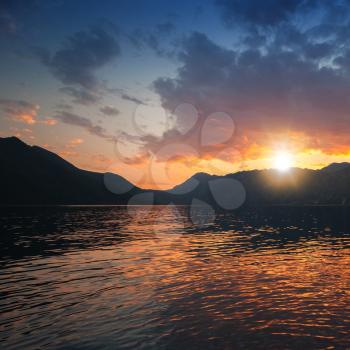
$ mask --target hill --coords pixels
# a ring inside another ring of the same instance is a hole
[[[2,169],[0,173],[0,204],[116,204],[125,203],[131,195],[141,191],[119,175],[112,175],[117,186],[128,186],[132,189],[129,193],[117,195],[110,192],[106,187],[104,183],[105,178],[103,173],[92,172],[79,169],[52,152],[37,146],[29,146],[15,137],[0,138],[0,160]]]
[[[83,170],[76,167],[55,154],[38,146],[30,146],[15,137],[0,138],[0,160],[2,167],[0,175],[0,204],[127,204],[131,197],[133,204],[146,203],[152,203],[154,198],[156,204],[190,204],[195,200],[230,209],[240,206],[256,207],[276,205],[350,205],[350,163],[335,163],[319,170],[292,168],[288,172],[282,173],[272,169],[246,171],[220,176],[198,173],[182,183],[167,191],[155,191],[143,190],[135,186],[119,175],[108,173],[100,173]]]
[[[213,175],[201,176],[196,175],[169,191],[172,195],[172,201],[181,204],[188,204],[195,198],[214,205],[218,202],[217,197],[226,195],[226,202],[235,201],[237,196],[241,196],[241,188],[234,184],[230,185],[230,180],[236,180],[243,186],[245,193],[245,197],[243,206],[256,207],[278,205],[350,205],[350,163],[341,163],[341,165],[337,164],[332,164],[320,170],[293,168],[286,172],[280,172],[273,169],[244,171],[224,176],[217,176]],[[220,181],[222,185],[218,194],[213,189],[213,184]],[[184,193],[190,186],[194,187],[191,191]],[[224,178],[226,182],[222,181]]]

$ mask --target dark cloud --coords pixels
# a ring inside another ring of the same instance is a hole
[[[306,27],[313,23],[313,21],[322,18],[325,25],[340,25],[348,23],[349,18],[350,2],[347,0],[335,0],[331,1],[325,0],[266,0],[262,1],[258,0],[215,0],[221,12],[224,23],[230,27],[243,27],[251,29],[258,28],[262,30],[282,29],[280,27],[287,23],[303,23]]]
[[[123,92],[121,96],[122,98],[122,99],[130,101],[135,103],[138,104],[146,105],[146,103],[140,99],[137,98],[128,94],[124,93]]]
[[[157,79],[154,83],[155,90],[161,96],[164,107],[170,110],[174,110],[179,105],[185,102],[189,102],[198,106],[202,93],[201,88],[208,91],[213,88],[221,85],[225,82],[228,70],[235,65],[236,52],[222,48],[209,40],[205,34],[199,33],[194,33],[183,42],[182,50],[179,55],[179,59],[182,63],[178,71],[178,75],[175,79],[167,78],[163,78]],[[196,87],[200,88],[196,91]],[[207,103],[212,99],[208,99]],[[206,99],[210,96],[205,96]]]
[[[56,108],[59,110],[64,110],[68,111],[73,110],[73,106],[69,104],[63,102],[59,102],[61,103],[56,104]]]
[[[176,28],[174,23],[170,21],[166,21],[166,22],[159,23],[156,27],[157,32],[160,34],[170,35],[171,33],[175,31],[175,27]]]
[[[305,46],[305,50],[304,52],[306,56],[312,59],[321,59],[321,58],[329,56],[333,51],[334,50],[333,46],[329,43],[325,42],[321,43],[316,43]]]
[[[199,111],[202,118],[215,111],[224,111],[232,115],[238,126],[249,131],[258,130],[271,131],[279,128],[305,131],[315,134],[321,131],[348,132],[350,103],[348,92],[350,88],[350,55],[345,52],[334,62],[341,68],[330,65],[323,65],[315,58],[320,57],[330,59],[337,50],[337,46],[318,45],[300,37],[297,33],[286,36],[288,40],[276,36],[275,41],[261,50],[250,49],[237,51],[219,46],[213,42],[205,34],[193,33],[183,43],[179,59],[181,63],[176,78],[159,78],[154,83],[155,91],[160,95],[164,107],[171,111],[184,102],[192,103]],[[292,44],[294,50],[289,49]]]
[[[164,39],[168,38],[175,32],[176,28],[175,24],[170,20],[163,22],[156,25],[152,28],[148,30],[139,28],[135,29],[128,37],[131,43],[138,49],[142,49],[143,47],[147,47],[154,51],[158,56],[163,57],[168,57],[172,56],[172,52],[166,44]]]
[[[165,51],[162,47],[160,37],[158,31],[145,31],[141,29],[136,29],[128,36],[131,43],[139,50],[145,47],[147,47],[153,50],[157,55],[162,56],[164,55],[164,51]]]
[[[262,25],[262,26],[269,25],[275,25],[285,20],[298,9],[299,6],[309,1],[306,0],[243,0],[245,1],[237,0],[217,0],[217,3],[221,9],[223,17],[226,23],[231,24],[239,20],[249,24]]]
[[[100,107],[100,111],[104,114],[108,116],[115,116],[119,114],[120,112],[116,107],[110,106],[105,106],[101,108]]]
[[[20,109],[28,110],[29,109],[38,109],[38,106],[23,100],[4,99],[0,99],[0,104],[9,114],[14,113],[14,115],[16,111]]]
[[[144,42],[153,50],[160,56],[164,56],[164,52],[161,46],[159,38],[154,34],[149,34],[144,38]]]
[[[86,89],[91,90],[97,87],[99,82],[95,75],[96,70],[107,64],[120,55],[121,52],[119,44],[113,34],[101,27],[93,27],[88,30],[78,32],[68,38],[60,50],[51,55],[44,49],[38,50],[38,48],[34,51],[41,60],[50,70],[57,79],[67,85],[78,85]]]
[[[61,111],[56,114],[55,119],[60,121],[66,124],[77,126],[82,128],[86,130],[91,134],[111,141],[115,138],[113,136],[107,133],[105,129],[98,125],[93,124],[93,123],[90,119],[65,111]]]
[[[96,103],[100,101],[102,98],[100,94],[94,91],[89,90],[84,88],[78,88],[70,87],[66,86],[59,89],[60,91],[69,96],[73,98],[72,102],[79,104],[86,105],[91,105]]]

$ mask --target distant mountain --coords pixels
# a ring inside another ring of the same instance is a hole
[[[214,205],[218,202],[211,184],[223,179],[229,180],[230,179],[236,180],[243,185],[245,192],[245,198],[243,206],[256,207],[271,205],[350,205],[350,163],[342,163],[340,164],[332,164],[322,169],[318,170],[292,168],[287,172],[280,172],[275,169],[244,171],[224,176],[205,175],[201,174],[200,177],[196,175],[168,192],[172,194],[171,199],[174,203],[188,204],[195,198]],[[226,195],[226,197],[231,195],[231,201],[235,200],[235,196],[239,195],[235,189],[230,192],[228,186],[230,183],[228,180],[226,194],[225,188],[221,189],[220,196]],[[191,184],[194,188],[189,192],[185,194],[183,190],[189,188]]]
[[[0,180],[0,204],[115,204],[124,203],[134,194],[141,192],[139,188],[135,187],[125,179],[117,175],[107,174],[107,178],[101,173],[87,171],[79,169],[55,154],[38,146],[29,146],[15,137],[0,138],[0,161],[1,165]],[[117,195],[107,189],[104,182],[106,178],[110,180],[113,179],[115,187],[122,188],[128,187],[131,191]]]
[[[186,194],[193,191],[194,190],[200,185],[206,183],[214,177],[213,175],[210,175],[206,173],[200,172],[202,173],[197,173],[191,177],[181,184],[180,184],[169,190],[167,192],[171,194],[178,195]]]
[[[350,163],[344,162],[340,163],[333,163],[327,166],[322,169],[323,172],[334,172],[350,168]]]
[[[293,168],[283,173],[276,170],[260,170],[244,171],[224,176],[211,175],[204,173],[198,173],[182,183],[167,191],[157,191],[143,190],[135,186],[119,175],[108,173],[104,174],[82,170],[74,166],[57,155],[40,147],[27,145],[16,137],[0,138],[0,160],[2,169],[0,173],[0,204],[126,204],[131,199],[132,204],[147,203],[165,204],[169,203],[180,204],[190,204],[194,200],[198,203],[204,202],[213,206],[227,204],[229,208],[234,208],[236,203],[243,202],[243,206],[254,207],[277,205],[350,205],[350,163],[335,163],[319,170]]]

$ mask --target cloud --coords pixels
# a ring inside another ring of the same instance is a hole
[[[130,42],[138,49],[142,48],[147,47],[154,51],[158,56],[163,57],[171,57],[173,52],[166,47],[165,39],[166,39],[175,33],[176,27],[172,21],[168,20],[157,24],[152,28],[146,30],[143,28],[139,28],[135,29],[132,33],[128,35]]]
[[[82,128],[89,132],[91,134],[111,141],[115,138],[113,136],[108,134],[105,129],[98,125],[93,124],[91,120],[85,117],[80,116],[66,111],[62,111],[58,113],[57,113],[55,117],[55,119],[56,119],[66,124],[77,126]]]
[[[20,100],[0,99],[0,108],[4,111],[5,115],[15,121],[30,125],[41,124],[49,126],[53,126],[57,124],[56,120],[52,118],[38,119],[38,115],[40,107],[39,105],[30,103],[26,101]]]
[[[156,30],[159,34],[164,35],[169,35],[175,31],[175,27],[176,28],[174,23],[168,20],[168,21],[163,22],[156,25]]]
[[[72,97],[73,98],[72,102],[75,103],[83,105],[91,105],[96,103],[100,101],[102,98],[100,94],[93,91],[88,90],[84,88],[78,88],[70,87],[66,86],[59,89],[62,92],[67,95]]]
[[[62,102],[63,103],[59,102],[61,103],[56,104],[57,109],[60,110],[65,110],[69,111],[73,110],[73,106],[70,105]]]
[[[89,155],[90,162],[81,164],[81,168],[88,169],[100,172],[106,172],[109,167],[116,161],[112,158],[107,157],[103,154],[91,154],[93,155]]]
[[[68,144],[68,147],[74,147],[83,143],[84,141],[83,139],[79,138],[75,138],[71,140],[70,140]]]
[[[105,106],[101,108],[100,107],[100,111],[104,114],[108,116],[115,116],[119,114],[120,112],[116,107],[110,106]]]
[[[51,56],[46,50],[37,48],[33,51],[41,60],[43,64],[47,66],[56,78],[66,85],[77,85],[88,90],[93,90],[98,86],[99,82],[95,74],[97,70],[110,62],[119,56],[121,52],[120,46],[114,35],[101,27],[95,26],[86,31],[80,31],[67,38],[62,47]]]
[[[52,118],[47,118],[47,119],[40,121],[40,123],[51,126],[53,126],[57,124],[57,120],[56,120]]]
[[[0,106],[7,116],[16,121],[31,125],[37,123],[37,119],[36,119],[40,106],[35,104],[30,103],[26,101],[20,100],[0,99]]]
[[[177,106],[185,102],[193,104],[198,110],[201,120],[211,113],[222,110],[232,116],[239,130],[249,136],[254,134],[258,143],[263,144],[267,134],[274,135],[282,130],[303,131],[313,138],[320,134],[329,135],[329,133],[347,134],[350,130],[349,121],[350,101],[347,96],[350,89],[350,55],[346,50],[339,52],[338,40],[340,33],[338,29],[334,33],[334,41],[318,46],[310,35],[302,38],[296,28],[290,25],[284,27],[284,33],[276,33],[269,39],[270,43],[261,50],[241,47],[236,50],[218,45],[202,33],[193,33],[183,41],[178,58],[180,65],[174,78],[159,78],[154,83],[154,89],[160,96],[163,106],[169,111],[174,111]],[[331,61],[334,56],[338,57],[333,64],[324,64]]]
[[[35,139],[35,137],[32,130],[27,128],[19,129],[15,127],[11,127],[10,129],[14,136],[19,137],[17,138],[33,140]]]
[[[130,101],[135,103],[138,104],[146,105],[146,103],[140,99],[137,98],[128,94],[124,93],[121,95],[122,99]]]
[[[76,158],[80,157],[79,153],[75,151],[67,150],[61,150],[63,151],[59,151],[58,154],[62,157],[76,157]]]
[[[222,16],[227,24],[232,24],[238,20],[246,23],[265,26],[267,25],[272,26],[284,21],[302,5],[308,2],[316,2],[318,1],[296,0],[263,0],[265,1],[257,0],[218,0],[216,1],[222,12]]]

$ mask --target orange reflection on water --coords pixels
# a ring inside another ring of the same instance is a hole
[[[82,335],[95,346],[109,340],[123,348],[137,348],[141,343],[147,348],[156,348],[169,343],[173,348],[182,346],[187,349],[209,346],[222,349],[243,348],[285,348],[286,343],[296,349],[301,345],[307,348],[347,347],[350,327],[350,269],[350,252],[347,236],[334,237],[321,235],[312,239],[306,235],[297,240],[282,240],[283,236],[273,225],[258,226],[235,216],[222,217],[218,224],[195,230],[182,209],[158,208],[140,208],[113,230],[120,212],[116,212],[114,218],[108,216],[110,231],[95,233],[111,239],[117,236],[118,240],[106,246],[95,245],[86,249],[76,248],[63,254],[24,260],[8,266],[1,285],[6,282],[7,304],[0,304],[2,313],[7,318],[1,325],[9,333],[16,334],[16,338],[9,338],[8,345],[25,345],[28,338],[20,330],[29,327],[36,336],[30,339],[37,345],[43,344],[46,337],[50,336],[53,342],[64,339],[78,342]]]

